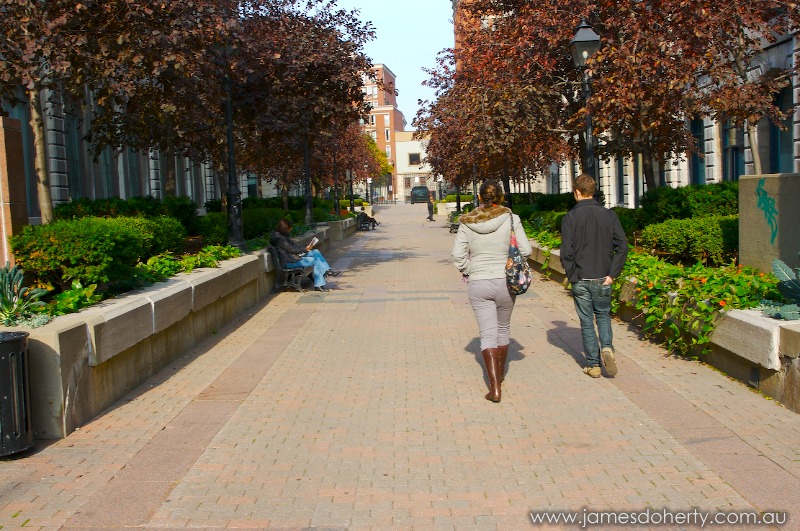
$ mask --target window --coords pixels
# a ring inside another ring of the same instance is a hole
[[[419,165],[421,164],[421,160],[420,153],[409,153],[409,165]]]
[[[388,143],[391,139],[391,132],[389,129],[385,129],[385,139]]]
[[[780,127],[770,122],[770,129],[769,148],[771,173],[792,173],[794,169],[792,122],[792,100],[791,93],[789,88],[784,88],[776,99],[775,104],[779,107],[782,112],[787,113],[786,119],[781,122]],[[781,127],[786,128],[781,131]]]
[[[730,181],[738,181],[739,177],[745,173],[744,146],[744,132],[742,128],[737,127],[728,121],[723,128],[723,179]]]
[[[702,118],[698,118],[690,120],[690,131],[696,140],[696,151],[692,154],[689,162],[690,184],[695,184],[699,185],[706,184],[705,175],[705,162],[704,157],[705,149],[704,122]]]
[[[371,130],[369,133],[373,140],[377,140],[377,132],[375,130]]]

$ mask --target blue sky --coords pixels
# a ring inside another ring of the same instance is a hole
[[[370,21],[375,29],[376,39],[366,45],[365,50],[374,63],[383,63],[397,76],[398,106],[408,122],[406,129],[411,130],[411,122],[418,110],[417,99],[434,100],[433,90],[420,85],[429,76],[421,69],[434,67],[437,54],[442,50],[453,46],[452,6],[450,0],[337,0],[336,5],[344,9],[356,9],[360,11],[359,18],[363,21]]]

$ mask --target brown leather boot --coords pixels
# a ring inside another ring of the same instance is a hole
[[[499,378],[498,363],[497,364],[498,354],[498,349],[494,348],[495,349],[486,349],[482,350],[482,353],[487,373],[487,377],[489,384],[489,392],[485,396],[486,399],[496,403],[501,401],[501,386]]]
[[[498,346],[498,355],[497,359],[498,367],[499,381],[502,383],[504,380],[505,371],[507,356],[509,345]]]

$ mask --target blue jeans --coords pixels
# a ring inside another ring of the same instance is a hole
[[[612,331],[610,321],[611,299],[611,285],[603,285],[603,280],[582,280],[572,284],[572,290],[574,303],[581,325],[581,333],[588,367],[600,366],[599,351],[603,348],[608,347],[613,349],[612,340]],[[597,335],[595,331],[595,320],[597,325]]]
[[[313,272],[314,284],[315,287],[320,287],[326,285],[325,274],[330,268],[327,262],[319,251],[313,248],[311,251],[307,251],[300,261],[285,264],[285,268],[301,268],[309,266],[313,266],[314,270]]]

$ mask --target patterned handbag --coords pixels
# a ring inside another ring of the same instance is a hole
[[[511,227],[510,240],[507,263],[505,268],[507,284],[510,293],[516,295],[525,293],[528,289],[532,280],[532,274],[527,260],[522,257],[519,251],[513,224],[513,215],[510,215]]]

